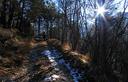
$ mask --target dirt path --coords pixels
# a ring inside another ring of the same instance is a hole
[[[44,51],[46,47],[42,46],[39,46],[39,44],[37,44],[36,47],[31,50],[30,54],[25,57],[24,62],[21,66],[17,67],[9,68],[1,66],[0,67],[0,82],[8,82],[6,81],[11,82],[73,82],[72,78],[71,77],[66,70],[64,71],[62,66],[61,66],[54,61],[56,60],[49,59],[49,57],[45,55],[44,55],[40,53]]]
[[[5,81],[14,82],[84,82],[86,81],[81,81],[82,71],[80,74],[77,69],[72,68],[72,66],[70,62],[71,59],[69,59],[65,60],[62,56],[64,56],[56,49],[51,49],[51,47],[48,47],[48,43],[46,41],[38,42],[27,42],[25,41],[21,42],[17,42],[16,44],[20,45],[16,47],[18,47],[18,53],[23,52],[25,53],[29,51],[29,53],[22,55],[24,54],[17,54],[18,58],[17,56],[15,61],[17,65],[16,67],[15,64],[13,66],[9,65],[10,67],[4,67],[2,64],[0,67],[0,82],[7,82]],[[10,64],[12,58],[10,59],[7,58],[1,61],[6,61],[5,64],[7,63],[7,66]],[[21,59],[22,64],[20,64],[19,59]],[[12,57],[16,55],[16,54],[13,54]],[[53,42],[53,44],[55,43],[59,43],[57,42]],[[1,59],[3,59],[2,57]],[[21,47],[22,46],[24,47]],[[20,47],[22,48],[19,48]],[[26,48],[27,47],[29,48]],[[67,50],[67,47],[66,48]],[[14,51],[15,53],[15,50]],[[15,57],[14,58],[15,60]]]

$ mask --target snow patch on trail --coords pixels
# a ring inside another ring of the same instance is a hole
[[[47,56],[50,61],[52,64],[53,67],[54,65],[55,70],[59,71],[60,70],[58,66],[60,65],[64,65],[66,69],[70,72],[70,74],[72,77],[74,81],[75,82],[79,82],[80,79],[82,79],[82,74],[79,73],[78,70],[75,69],[71,67],[70,63],[65,61],[62,57],[61,53],[54,49],[52,50],[46,50],[41,53],[43,55]],[[50,79],[54,80],[60,77],[59,75],[51,75],[51,77],[45,79],[50,80],[52,80]]]

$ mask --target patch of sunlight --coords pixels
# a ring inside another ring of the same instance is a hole
[[[16,38],[14,38],[16,42],[18,42],[20,41]]]
[[[48,42],[44,41],[39,44],[43,45],[47,45],[47,43]]]
[[[36,45],[32,42],[30,42],[30,46],[32,47]]]
[[[77,51],[74,51],[70,53],[73,55],[79,55]]]
[[[60,78],[62,77],[59,75],[54,74],[49,77],[45,78],[45,81],[55,81]]]
[[[51,76],[53,77],[52,78],[56,80],[56,79],[60,78],[60,76],[55,74]]]
[[[91,59],[89,55],[80,55],[79,57],[82,62],[84,63],[88,63],[92,60]]]
[[[69,44],[70,43],[65,42],[62,46],[64,50],[71,50],[71,48]]]
[[[82,59],[80,60],[84,63],[88,63],[88,61],[84,59]]]
[[[77,59],[78,59],[84,63],[89,63],[91,60],[91,58],[88,53],[86,54],[82,54],[77,51],[73,51],[69,53],[71,54],[71,55]]]

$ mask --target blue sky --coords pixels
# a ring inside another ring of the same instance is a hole
[[[105,0],[105,5],[109,2],[109,3],[108,7],[109,7],[112,5],[116,5],[115,8],[116,6],[116,11],[114,8],[114,11],[111,15],[113,16],[120,12],[123,12],[124,8],[123,8],[125,1],[125,0],[114,0],[113,1],[113,3],[110,2],[111,1],[113,0],[107,0]],[[95,21],[96,15],[95,16],[94,12],[96,9],[88,7],[90,8],[86,9],[86,14],[89,14],[85,16],[89,16],[89,22],[92,23]],[[52,0],[54,3],[55,1],[56,7],[61,8],[59,6],[59,2],[58,1],[60,0]],[[109,12],[112,12],[114,7],[113,6],[111,11],[111,7],[110,9],[106,9],[108,13]],[[86,7],[82,7],[81,10],[82,14],[84,14],[84,8]],[[128,6],[128,0],[126,0],[126,6],[127,4]],[[128,8],[127,8],[125,12],[128,12]],[[85,0],[80,0],[83,1]],[[93,1],[94,0],[92,0],[92,1]],[[117,6],[117,4],[118,4],[118,5]],[[83,12],[82,13],[82,11],[83,11]]]
[[[125,0],[114,0],[114,4],[119,3],[120,1],[120,3],[117,9],[118,9],[117,12],[121,12],[123,9],[123,7]],[[53,0],[51,1],[55,2],[55,3],[58,8],[58,0]],[[126,0],[126,4],[128,5],[128,0]],[[128,12],[128,8],[127,7],[126,12]],[[107,1],[109,0],[105,0]]]
[[[58,0],[52,0],[56,5],[58,8]]]
[[[123,11],[123,7],[124,3],[128,6],[128,0],[126,0],[126,3],[125,0],[115,0],[114,3],[119,3],[120,1],[120,4],[118,6],[118,12]],[[128,8],[127,7],[126,12],[128,12]]]

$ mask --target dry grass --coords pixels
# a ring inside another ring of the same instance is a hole
[[[67,53],[71,51],[72,49],[68,42],[66,42],[62,44],[62,51],[65,53]]]
[[[58,48],[58,49],[61,48],[61,51],[66,54],[75,59],[76,60],[77,60],[82,63],[87,63],[87,64],[92,61],[92,58],[88,55],[90,54],[82,54],[77,51],[72,51],[72,49],[69,43],[67,42],[62,43],[64,44],[59,43],[61,42],[56,39],[49,39],[48,41],[48,45],[49,44]]]
[[[87,64],[92,61],[91,56],[90,58],[89,54],[79,54],[81,53],[74,51],[76,52],[72,51],[68,54],[71,56],[75,59],[83,63],[87,63]]]
[[[1,28],[0,26],[0,36],[7,39],[10,38],[14,37],[16,33],[16,30],[14,29],[9,29]]]
[[[47,44],[57,47],[61,47],[61,42],[59,40],[55,39],[50,39],[46,41],[49,43]]]

